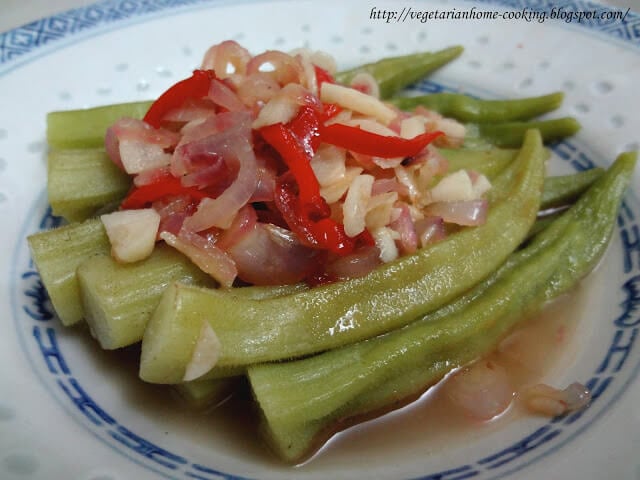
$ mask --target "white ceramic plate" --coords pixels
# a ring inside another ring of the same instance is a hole
[[[342,68],[386,56],[460,44],[466,47],[464,55],[419,88],[461,90],[487,97],[511,97],[565,90],[566,100],[558,115],[576,115],[585,127],[576,137],[556,147],[551,169],[559,173],[609,163],[621,150],[637,149],[640,142],[640,98],[635,91],[640,72],[640,17],[630,12],[624,20],[572,21],[478,20],[386,21],[372,18],[372,9],[421,11],[486,9],[515,12],[542,10],[550,13],[552,5],[544,0],[525,0],[468,2],[410,1],[396,3],[281,1],[130,0],[107,1],[39,21],[0,35],[0,213],[3,225],[0,285],[0,478],[107,480],[165,478],[209,480],[227,478],[421,478],[449,480],[469,478],[640,478],[637,456],[640,426],[638,367],[640,363],[637,304],[640,269],[640,206],[633,192],[629,192],[609,252],[590,282],[578,308],[581,318],[571,354],[547,378],[560,385],[579,379],[592,389],[595,399],[587,411],[558,420],[521,419],[433,452],[428,442],[429,424],[409,434],[398,428],[382,430],[384,441],[368,441],[366,431],[343,437],[308,465],[296,468],[282,466],[259,449],[251,425],[221,426],[210,418],[183,413],[166,389],[139,385],[132,356],[101,353],[82,329],[63,330],[52,314],[25,245],[26,234],[52,225],[45,199],[45,115],[48,111],[151,98],[195,68],[208,45],[230,38],[238,40],[254,52],[308,46],[334,53]],[[607,8],[580,1],[556,2],[567,12],[595,10],[608,16]],[[636,174],[632,190],[640,185]]]

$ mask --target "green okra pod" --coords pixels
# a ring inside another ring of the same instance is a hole
[[[386,99],[421,79],[455,59],[464,51],[462,46],[454,46],[434,52],[425,52],[396,57],[385,58],[376,62],[370,63],[348,70],[336,73],[335,78],[337,82],[348,85],[357,74],[365,72],[371,74],[376,80],[380,89],[380,98]]]
[[[541,210],[563,206],[573,201],[577,198],[585,191],[599,178],[603,175],[604,171],[602,168],[593,168],[591,169],[571,174],[559,176],[550,176],[545,179],[541,203]]]
[[[152,102],[148,101],[141,101],[102,106],[92,108],[52,112],[47,115],[47,142],[50,149],[78,149],[95,148],[103,146],[106,129],[122,117],[142,118],[145,114]]]
[[[563,118],[525,122],[509,122],[493,124],[469,124],[465,141],[465,146],[472,148],[478,146],[482,148],[488,145],[504,148],[518,148],[522,143],[525,133],[530,129],[535,129],[539,130],[545,144],[554,142],[571,136],[577,133],[580,128],[579,122],[574,117],[563,117]]]
[[[554,110],[560,107],[564,96],[562,92],[557,92],[542,96],[504,100],[486,100],[478,99],[462,94],[445,92],[411,97],[393,97],[389,101],[402,110],[410,111],[419,106],[435,111],[446,117],[454,118],[464,123],[499,123],[529,120]]]
[[[32,257],[55,310],[63,325],[67,326],[80,322],[83,318],[83,312],[76,270],[80,264],[95,255],[108,255],[111,247],[102,222],[98,219],[92,219],[81,223],[77,223],[34,234],[28,237],[28,241]]]
[[[489,352],[514,325],[548,301],[566,291],[591,270],[606,249],[622,196],[630,180],[636,161],[636,154],[626,154],[619,157],[609,170],[578,202],[531,242],[529,246],[511,255],[504,265],[472,290],[448,305],[403,328],[379,337],[298,361],[250,366],[248,375],[256,398],[262,410],[264,420],[262,428],[275,451],[286,461],[295,461],[307,453],[317,440],[317,436],[330,433],[337,424],[348,425],[351,419],[374,412],[419,393],[437,381],[450,370]]]
[[[100,255],[89,258],[78,266],[76,274],[79,284],[84,315],[93,335],[99,342],[103,349],[115,349],[125,347],[141,341],[149,319],[160,301],[160,297],[169,284],[176,282],[210,288],[215,288],[215,281],[191,262],[187,257],[162,242],[156,246],[150,257],[138,262],[125,264],[119,263],[109,255]],[[305,288],[303,284],[269,287],[241,287],[232,289],[232,294],[244,298],[261,299],[294,293]]]
[[[174,386],[178,394],[191,410],[205,410],[219,404],[231,396],[242,387],[241,377],[231,377],[222,379],[193,381],[180,384]]]
[[[463,169],[468,170],[473,170],[483,174],[489,178],[494,178],[510,164],[514,161],[518,154],[518,149],[504,149],[494,148],[479,150],[475,150],[460,148],[456,149],[448,148],[441,148],[437,150],[447,159],[450,172]]]
[[[517,172],[510,194],[491,208],[486,223],[481,226],[462,230],[433,246],[380,267],[364,277],[322,286],[307,291],[272,299],[242,301],[224,291],[200,289],[178,285],[168,288],[150,321],[143,337],[140,376],[146,381],[158,383],[174,383],[182,380],[204,321],[208,323],[221,344],[218,366],[244,365],[305,355],[354,342],[400,327],[420,315],[437,308],[478,283],[506,259],[525,237],[537,214],[543,179],[545,153],[538,132],[531,130],[514,166]],[[473,253],[469,252],[468,245],[474,245]]]
[[[120,169],[109,159],[104,150],[99,149],[77,150],[54,150],[48,154],[47,187],[48,199],[54,215],[63,217],[70,222],[76,222],[83,221],[93,216],[106,205],[120,202],[132,186],[131,177]]]
[[[109,255],[93,256],[79,265],[76,273],[80,288],[83,312],[92,334],[98,341],[103,349],[118,349],[140,341],[148,320],[159,301],[161,294],[170,283],[178,281],[187,284],[215,287],[215,281],[176,250],[165,244],[156,245],[150,257],[138,262],[122,264],[117,262]]]

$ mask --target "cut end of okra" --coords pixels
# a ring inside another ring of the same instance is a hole
[[[148,101],[140,101],[75,110],[49,112],[47,116],[47,143],[51,149],[83,149],[104,147],[104,140],[106,129],[122,117],[127,116],[142,119],[152,102]]]
[[[27,239],[35,265],[39,272],[43,284],[47,291],[53,306],[62,324],[68,326],[80,322],[84,316],[76,270],[79,265],[90,257],[97,255],[108,255],[111,247],[102,224],[98,219],[92,219],[84,222],[65,226],[32,235]]]
[[[106,205],[121,201],[129,190],[131,186],[131,178],[111,161],[103,149],[90,149],[86,150],[54,150],[48,154],[47,185],[48,198],[54,215],[63,217],[70,222],[80,222],[92,217]]]
[[[142,338],[148,321],[159,302],[162,293],[170,283],[179,281],[183,283],[214,287],[216,283],[183,255],[167,245],[158,244],[149,258],[139,262],[128,264],[117,263],[110,255],[95,256],[81,263],[77,270],[77,274],[85,317],[93,335],[104,349],[117,349],[139,342]]]

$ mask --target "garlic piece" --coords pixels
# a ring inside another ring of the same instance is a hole
[[[100,217],[112,247],[112,255],[117,261],[125,263],[135,262],[147,258],[153,251],[160,222],[160,216],[153,208],[117,211]]]
[[[220,341],[208,321],[203,320],[199,334],[190,362],[187,364],[183,378],[183,381],[192,381],[202,376],[211,370],[215,365],[219,359],[222,346]]]

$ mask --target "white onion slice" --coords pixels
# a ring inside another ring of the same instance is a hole
[[[322,107],[315,96],[311,95],[309,91],[300,85],[291,83],[282,88],[260,111],[257,117],[252,124],[252,129],[258,129],[268,125],[280,123],[287,123],[295,117],[301,106],[310,106],[319,111]]]
[[[365,218],[368,208],[368,203],[371,196],[371,190],[375,179],[372,175],[364,174],[358,176],[354,179],[349,187],[343,206],[343,218],[345,234],[353,238],[365,230]]]
[[[323,102],[328,103],[334,103],[351,110],[373,117],[379,121],[384,125],[388,125],[397,115],[394,110],[375,98],[359,91],[341,85],[324,82],[320,89],[320,97]]]
[[[398,258],[399,253],[395,241],[399,236],[397,233],[388,227],[382,227],[371,232],[374,238],[376,246],[380,252],[379,257],[382,262],[387,263]]]

